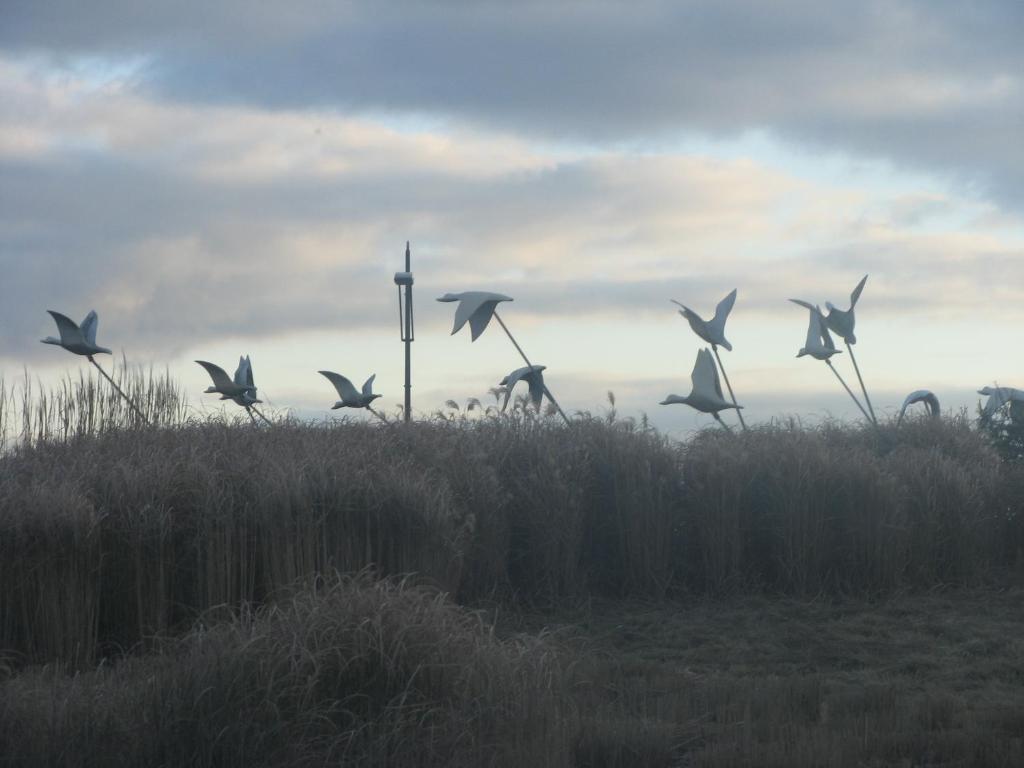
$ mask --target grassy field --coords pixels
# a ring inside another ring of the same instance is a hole
[[[584,607],[514,620],[535,627],[562,626],[564,634],[584,638],[594,669],[593,688],[580,697],[582,715],[574,765],[729,766],[1015,766],[1024,764],[1024,589],[946,591],[893,596],[874,603],[853,599],[811,600],[758,596],[645,603],[637,600],[598,600]]]
[[[8,438],[0,462],[0,765],[396,766],[1023,765],[1024,688],[1021,635],[1024,571],[1024,466],[1007,458],[965,417],[876,427],[769,425],[734,436],[710,430],[681,445],[633,421],[579,415],[570,428],[525,413],[451,414],[412,424],[303,424],[281,419],[271,428],[214,418],[190,419],[173,381],[122,374],[122,387],[140,394],[151,428],[84,377],[55,392],[15,395],[0,384],[0,428]]]

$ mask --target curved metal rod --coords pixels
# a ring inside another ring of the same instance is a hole
[[[825,359],[824,361],[832,371],[836,377],[853,400],[864,416],[867,420],[872,421],[871,417],[846,383],[829,359]]]
[[[248,405],[246,409],[250,409],[256,413],[264,422],[270,426],[274,426],[273,422],[268,419],[264,414],[253,405]]]
[[[849,342],[845,342],[848,351],[864,396],[870,415],[872,421],[877,426],[878,422],[860,372],[853,350],[852,346]]]
[[[105,371],[95,360],[91,354],[88,359],[111,385],[117,392],[128,404],[142,420],[148,426],[152,426],[152,423],[135,403],[131,399]]]
[[[732,390],[730,382],[720,358],[716,344],[712,344],[712,349],[714,353],[716,360],[726,382],[727,388],[733,403],[736,407],[737,414],[741,425],[744,431],[748,431],[737,401]]]

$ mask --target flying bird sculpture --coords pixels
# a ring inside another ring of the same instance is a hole
[[[865,414],[877,427],[877,420],[858,365],[852,346],[856,343],[855,329],[855,308],[869,275],[865,275],[850,294],[850,309],[841,311],[830,302],[825,302],[828,314],[822,315],[819,308],[809,302],[797,299],[790,299],[795,303],[816,312],[822,319],[827,329],[835,333],[844,340],[857,376],[869,413]]]
[[[112,354],[110,349],[100,346],[95,342],[98,325],[98,314],[92,309],[79,325],[65,315],[52,310],[46,310],[56,322],[60,338],[49,336],[41,340],[43,343],[59,346],[75,354],[85,356],[91,363],[146,424],[151,423],[142,411],[120,387],[102,368],[94,358],[97,353]]]
[[[797,357],[810,356],[818,360],[827,361],[835,354],[842,353],[836,349],[832,338],[828,331],[819,308],[801,300],[789,299],[794,303],[809,309],[809,319],[805,342],[804,346],[797,352]]]
[[[519,381],[525,381],[528,385],[530,398],[538,412],[541,408],[542,400],[546,390],[542,373],[547,367],[542,365],[531,365],[516,369],[501,380],[500,385],[505,387],[504,399],[502,410],[506,409],[512,390]]]
[[[497,304],[504,301],[513,301],[511,297],[496,293],[481,291],[470,291],[459,293],[448,293],[436,300],[443,302],[458,302],[452,334],[458,332],[468,321],[471,329],[471,340],[475,341],[486,328],[492,317],[497,321],[526,364],[527,368],[534,367],[496,310]],[[548,388],[542,384],[544,392],[566,423],[570,426],[570,421]]]
[[[351,381],[346,377],[330,371],[322,370],[318,372],[329,380],[333,385],[341,399],[333,405],[331,409],[338,409],[346,407],[353,408],[365,408],[373,412],[371,405],[374,399],[381,397],[381,395],[372,393],[372,386],[375,379],[375,374],[371,375],[364,383],[361,390],[357,390]]]
[[[706,348],[698,351],[691,377],[692,385],[690,394],[685,397],[673,394],[668,395],[660,404],[664,405],[677,404],[686,404],[701,412],[710,414],[728,431],[732,431],[721,419],[718,412],[728,409],[737,409],[737,414],[742,407],[724,399],[715,362],[710,352]]]
[[[216,364],[201,360],[194,361],[205,369],[214,383],[203,392],[220,394],[222,399],[231,399],[238,397],[255,401],[256,393],[252,371],[251,362],[248,356],[239,357],[239,363],[233,378],[229,376],[225,370]]]
[[[100,353],[111,354],[111,350],[97,345],[96,340],[96,335],[98,324],[98,315],[94,310],[90,311],[79,326],[68,317],[58,312],[51,310],[46,310],[56,322],[60,338],[49,336],[43,339],[42,343],[60,346],[72,353],[85,356],[92,361],[92,356]]]
[[[220,394],[220,400],[230,400],[245,408],[251,419],[255,422],[251,411],[255,411],[268,425],[273,423],[256,408],[255,404],[263,402],[257,399],[257,389],[254,383],[252,367],[249,356],[240,356],[238,365],[233,377],[229,377],[226,371],[218,365],[206,361],[198,360],[194,361],[205,369],[210,376],[213,383],[203,393]]]
[[[941,414],[939,401],[936,395],[929,390],[922,389],[916,390],[908,394],[903,402],[897,421],[897,427],[901,424],[904,418],[905,413],[909,406],[918,403],[924,403],[927,411],[931,417],[938,418]]]
[[[854,309],[869,276],[865,275],[850,294],[850,309],[841,311],[830,302],[826,301],[826,307],[829,311],[825,317],[825,321],[828,327],[848,344],[856,344],[856,337],[854,333],[855,323]]]
[[[494,314],[498,303],[506,301],[514,301],[511,297],[497,293],[481,291],[470,291],[459,293],[447,293],[436,300],[440,302],[458,302],[455,317],[452,335],[458,332],[468,321],[471,329],[471,340],[475,341],[485,330]]]
[[[681,308],[678,313],[685,318],[693,330],[701,339],[714,346],[721,346],[732,352],[732,346],[724,337],[725,324],[736,300],[737,290],[733,289],[729,294],[720,301],[716,307],[715,314],[711,320],[704,320],[692,310],[676,300],[670,300]]]
[[[807,309],[809,313],[808,327],[804,345],[797,354],[797,358],[805,356],[809,356],[825,362],[862,413],[871,422],[871,417],[854,394],[832,363],[830,358],[842,351],[836,349],[819,307],[798,299],[789,299],[794,303]]]
[[[1024,390],[1007,387],[993,387],[985,386],[977,392],[988,397],[982,411],[982,419],[989,419],[1003,406],[1007,403],[1011,403],[1011,408],[1015,416],[1024,409]]]
[[[713,353],[724,378],[733,404],[738,405],[728,377],[717,350],[721,346],[732,352],[732,345],[725,337],[724,332],[727,319],[734,305],[738,289],[734,289],[717,304],[713,319],[706,321],[689,308],[676,300],[670,300],[681,308],[678,313],[685,318],[694,332],[703,340],[711,344]],[[746,430],[746,425],[737,405],[737,412],[742,428]]]

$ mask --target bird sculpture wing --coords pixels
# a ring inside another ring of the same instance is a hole
[[[542,371],[537,370],[526,376],[528,383],[530,396],[536,409],[540,411],[545,388]]]
[[[937,416],[941,413],[938,399],[936,395],[930,391],[922,389],[923,390],[916,390],[908,394],[903,402],[898,418],[897,424],[901,423],[904,417],[905,412],[909,406],[919,402],[924,402],[928,411],[931,416]]]
[[[250,358],[247,356],[240,356],[238,366],[236,369],[233,381],[238,387],[254,388],[254,381]]]
[[[897,420],[897,427],[901,424],[904,418],[905,412],[910,405],[914,402],[912,399],[915,393],[912,393],[906,397],[901,407]]]
[[[82,341],[84,338],[81,329],[68,317],[58,312],[51,310],[47,310],[56,322],[62,344],[70,344]]]
[[[823,325],[820,316],[812,306],[809,312],[809,319],[805,342],[805,349],[811,350],[818,346],[822,340],[822,331]]]
[[[456,333],[469,321],[471,329],[471,339],[475,341],[488,325],[493,314],[497,303],[504,301],[512,301],[511,297],[496,293],[480,291],[471,291],[458,294],[447,294],[437,300],[444,302],[458,301],[453,327],[452,334]]]
[[[817,313],[820,317],[822,314],[818,306],[806,301],[798,299],[794,299],[790,298],[789,301],[807,309],[813,313]]]
[[[80,329],[86,342],[94,346],[96,345],[96,337],[98,325],[98,317],[95,310],[91,310],[84,319],[80,325]]]
[[[724,327],[726,320],[734,305],[737,294],[737,289],[733,289],[727,296],[720,301],[716,307],[715,314],[710,324],[721,332],[724,331]]]
[[[468,318],[471,331],[471,340],[474,341],[484,332],[490,321],[496,307],[496,302],[483,302],[477,308]]]
[[[219,389],[233,389],[234,383],[223,368],[210,362],[199,360],[194,361],[202,366],[210,376],[215,387]]]
[[[710,353],[705,350],[707,360],[713,376],[715,393],[716,393],[719,399],[724,400],[724,396],[721,384],[718,368]]]
[[[708,396],[715,394],[722,399],[722,393],[717,370],[714,360],[710,352],[706,349],[699,350],[691,376],[693,388],[693,394],[701,394]]]
[[[540,376],[545,367],[540,365],[534,365],[517,368],[501,380],[500,385],[505,387],[505,398],[502,407],[503,411],[507,406],[507,403],[516,384],[522,379],[527,379],[531,393],[531,397],[533,397],[533,376]],[[543,380],[541,376],[540,381],[541,390],[543,391]]]
[[[851,294],[851,304],[850,309],[852,310],[855,306],[865,285],[868,275],[865,275],[857,285]]]
[[[351,401],[357,399],[359,394],[350,380],[343,376],[334,372],[321,370],[319,373],[327,378],[334,386],[342,400]]]
[[[452,335],[460,330],[471,317],[474,312],[479,308],[479,303],[467,297],[462,299],[457,306],[453,326]]]
[[[836,348],[834,342],[827,326],[824,321],[820,308],[815,307],[814,315],[817,321],[819,330],[821,335],[821,339],[824,345],[827,350],[835,352]]]
[[[680,307],[679,314],[690,323],[692,327],[695,323],[699,325],[705,321],[691,309],[676,300],[670,300],[671,302],[676,304]]]
[[[506,409],[511,393],[518,381],[531,370],[527,367],[521,367],[513,371],[502,379],[499,385],[505,388],[504,393],[504,400],[502,406],[503,411]]]
[[[362,389],[362,394],[364,397],[372,395],[372,386],[375,379],[375,374],[372,374],[364,383]]]

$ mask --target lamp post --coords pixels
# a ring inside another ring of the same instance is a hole
[[[409,424],[411,416],[411,344],[414,340],[413,303],[412,294],[413,278],[410,261],[410,246],[407,240],[405,255],[405,271],[395,273],[394,281],[398,288],[398,294],[400,329],[400,337],[405,346],[404,421]]]

